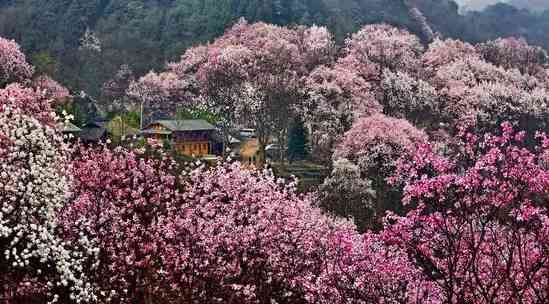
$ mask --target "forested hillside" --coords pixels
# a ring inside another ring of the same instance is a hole
[[[112,77],[122,64],[128,64],[136,75],[142,75],[146,70],[163,68],[165,62],[177,60],[178,55],[193,44],[209,41],[221,35],[226,27],[242,17],[252,21],[262,20],[270,23],[286,25],[299,24],[319,24],[328,26],[339,42],[365,24],[384,22],[406,28],[419,35],[421,26],[411,17],[406,3],[417,5],[435,31],[446,37],[452,37],[474,42],[514,35],[525,36],[530,43],[549,47],[549,39],[546,35],[549,29],[549,13],[535,14],[503,4],[493,6],[482,12],[475,12],[464,16],[459,14],[457,4],[450,0],[391,0],[205,0],[1,0],[0,5],[0,36],[16,39],[21,45],[39,71],[50,74],[74,91],[84,90],[93,96],[100,98],[102,84]]]

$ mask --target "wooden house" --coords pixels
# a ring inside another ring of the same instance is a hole
[[[83,143],[92,144],[101,142],[105,142],[108,138],[108,131],[106,127],[107,121],[102,119],[98,119],[89,122],[82,126],[81,131],[79,135]]]
[[[152,122],[140,132],[147,139],[152,139],[161,142],[168,141],[175,150],[184,155],[188,156],[201,157],[213,154],[218,154],[217,148],[218,144],[218,140],[216,140],[216,128],[211,124],[204,120],[160,120]]]

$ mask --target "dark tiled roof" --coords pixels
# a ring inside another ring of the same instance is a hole
[[[107,136],[107,131],[105,128],[91,127],[84,127],[80,133],[80,138],[84,141],[99,141],[103,139]]]
[[[150,124],[148,128],[153,124],[159,124],[170,130],[175,132],[180,131],[178,132],[185,131],[208,131],[217,129],[213,125],[204,120],[159,120]]]
[[[99,120],[95,121],[91,121],[85,124],[82,128],[104,128],[106,127],[108,122],[106,121]]]
[[[79,128],[72,123],[70,122],[65,122],[62,128],[62,132],[65,133],[77,133],[82,131],[83,130]]]

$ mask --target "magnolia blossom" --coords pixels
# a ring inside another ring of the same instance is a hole
[[[94,299],[94,290],[87,280],[83,267],[82,251],[72,250],[81,246],[85,251],[94,249],[86,239],[77,238],[71,246],[65,243],[58,230],[57,215],[65,205],[65,195],[68,190],[63,168],[67,160],[62,137],[50,126],[44,124],[10,104],[0,103],[0,200],[2,204],[0,211],[0,280],[5,284],[0,287],[3,291],[3,295],[17,299],[21,297],[32,296],[36,293],[48,296],[51,301],[72,299],[76,302],[86,302]],[[20,289],[24,285],[32,287],[27,289]]]
[[[325,64],[330,62],[335,51],[335,44],[333,36],[326,27],[321,27],[315,25],[303,29],[303,42],[302,42],[304,51],[306,52],[304,60],[309,67],[307,68],[315,67],[321,64]]]
[[[397,159],[406,151],[411,151],[416,144],[426,141],[426,135],[415,127],[405,120],[392,118],[379,114],[362,118],[355,123],[351,129],[345,135],[344,139],[337,148],[334,154],[334,159],[345,158],[356,162],[363,171],[368,172],[375,168],[375,170],[386,168],[394,166]],[[383,164],[378,167],[378,163]]]
[[[399,189],[388,185],[388,178],[394,174],[397,160],[402,156],[414,151],[416,145],[426,142],[426,135],[405,120],[387,117],[381,114],[377,114],[359,119],[345,135],[343,139],[336,149],[333,156],[334,160],[347,159],[357,166],[360,173],[358,178],[371,181],[371,188],[375,193],[372,205],[372,213],[369,218],[362,218],[361,221],[368,223],[370,228],[378,226],[386,210],[401,211],[400,201],[401,195]],[[352,214],[356,217],[364,214]]]
[[[508,69],[513,68],[519,69],[521,72],[531,74],[533,75],[542,71],[543,69],[543,65],[549,63],[549,56],[546,50],[540,47],[529,45],[524,38],[499,38],[495,40],[480,44],[477,47],[484,58],[488,61],[494,64]]]
[[[319,158],[329,159],[335,146],[344,132],[350,129],[353,122],[359,117],[375,113],[381,112],[381,107],[370,92],[371,85],[355,72],[342,65],[338,64],[333,67],[322,66],[317,68],[307,77],[305,85],[309,97],[300,108],[306,121],[313,125],[312,137],[314,145],[314,154]]]
[[[413,207],[405,217],[389,217],[387,229],[382,233],[386,240],[406,250],[410,259],[440,287],[444,302],[505,303],[520,301],[531,303],[543,303],[549,301],[548,287],[549,261],[547,256],[549,216],[546,204],[549,191],[549,173],[542,161],[547,146],[543,145],[536,150],[526,149],[524,132],[516,132],[506,122],[502,127],[501,135],[487,135],[480,137],[466,129],[462,129],[457,140],[455,153],[446,158],[436,154],[430,146],[422,146],[414,155],[402,159],[398,165],[397,178],[405,183],[404,202]]]
[[[0,90],[0,105],[6,105],[14,109],[17,109],[26,114],[40,121],[40,122],[51,126],[55,124],[55,119],[52,107],[52,99],[48,98],[46,91],[32,89],[30,88],[26,88],[19,84],[12,84],[3,89]]]
[[[192,93],[193,83],[189,80],[180,79],[174,72],[168,72],[158,73],[150,72],[136,81],[132,81],[127,89],[126,94],[132,99],[141,103],[144,111],[151,112],[148,116],[157,117],[175,113],[177,105],[188,105],[196,96]]]
[[[70,172],[72,177],[70,202],[61,216],[62,223],[69,240],[73,241],[82,235],[93,241],[100,250],[96,267],[87,270],[90,274],[90,279],[98,288],[97,297],[103,301],[112,302],[132,303],[136,300],[147,301],[154,294],[160,295],[157,291],[159,284],[159,241],[161,236],[157,234],[158,220],[167,205],[178,200],[175,177],[170,173],[172,164],[168,161],[143,159],[134,153],[119,149],[111,152],[104,147],[97,150],[81,150],[78,157],[72,163]]]
[[[302,99],[301,81],[317,63],[330,61],[333,50],[332,38],[325,28],[318,27],[293,29],[262,23],[250,24],[242,19],[219,38],[207,45],[189,50],[179,63],[170,64],[169,68],[180,77],[196,80],[203,98],[197,100],[206,102],[210,111],[222,117],[234,127],[241,125],[254,127],[261,147],[265,147],[270,138],[276,136],[283,142],[292,115]],[[229,130],[222,130],[226,135]],[[254,93],[250,95],[250,87]]]
[[[406,118],[412,120],[422,123],[433,119],[433,115],[438,117],[439,99],[438,93],[435,88],[431,86],[428,82],[414,78],[407,73],[399,72],[394,73],[388,70],[385,70],[381,84],[383,95],[382,103],[384,107],[384,113],[396,117]]]
[[[426,71],[431,74],[436,71],[440,67],[461,59],[468,57],[480,57],[480,55],[477,51],[474,46],[466,42],[450,39],[440,40],[442,39],[435,39],[429,46],[425,53],[422,56],[423,65]]]
[[[52,100],[52,102],[60,103],[70,96],[68,89],[63,86],[53,79],[46,75],[42,75],[33,80],[32,86],[39,92],[43,92],[45,98]]]
[[[388,68],[392,70],[401,69],[411,71],[415,71],[419,63],[419,56],[423,50],[423,48],[418,38],[406,31],[384,24],[379,25],[367,25],[358,32],[352,35],[352,37],[346,40],[345,50],[348,55],[355,57],[360,61],[365,63],[371,62],[379,66],[377,75],[381,76],[383,69]]]
[[[7,84],[14,82],[20,82],[28,80],[31,78],[34,72],[34,68],[26,61],[26,57],[21,50],[19,45],[14,41],[0,37],[0,88],[3,88]]]

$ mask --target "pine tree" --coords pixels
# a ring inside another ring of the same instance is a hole
[[[308,132],[304,125],[303,121],[297,118],[293,120],[290,126],[288,138],[288,159],[290,162],[298,160],[302,160],[306,158],[309,153],[308,138]]]

